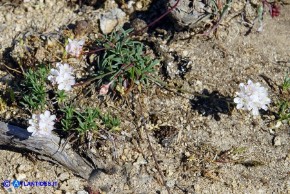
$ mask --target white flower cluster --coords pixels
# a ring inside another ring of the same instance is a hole
[[[74,40],[68,39],[68,43],[69,42],[67,46],[65,48],[66,52],[73,56],[78,57],[80,56],[82,49],[83,46],[85,42],[84,40],[77,41],[79,40]]]
[[[36,136],[43,137],[51,135],[51,132],[54,128],[54,123],[55,125],[54,119],[55,121],[56,117],[55,115],[51,115],[50,111],[46,111],[42,114],[37,114],[39,115],[33,114],[31,119],[29,121],[30,126],[27,129],[28,132],[32,133],[32,136]]]
[[[247,110],[251,111],[253,115],[259,115],[259,109],[263,109],[266,110],[268,109],[267,105],[272,101],[268,98],[268,94],[267,89],[261,86],[260,83],[254,83],[250,80],[249,79],[247,85],[243,84],[245,83],[241,83],[239,84],[240,90],[240,92],[236,92],[237,97],[233,99],[235,100],[234,101],[237,105],[237,109],[240,109]]]
[[[68,65],[69,64],[63,63],[65,64],[57,63],[56,65],[57,69],[51,69],[50,74],[47,79],[51,81],[53,85],[58,84],[58,89],[61,90],[69,91],[72,89],[72,85],[76,84],[75,83],[75,78],[73,75],[73,68]]]

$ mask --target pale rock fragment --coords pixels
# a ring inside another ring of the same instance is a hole
[[[16,174],[15,177],[18,181],[22,181],[22,180],[26,179],[26,175],[22,173],[18,173],[20,174]]]
[[[124,22],[125,24],[126,15],[122,10],[118,8],[116,8],[109,10],[109,11],[102,14],[101,13],[100,20],[100,27],[101,31],[105,34],[111,33],[115,28],[119,28],[123,27]]]
[[[276,136],[274,139],[274,146],[281,146],[282,145],[281,141],[281,137],[280,136]]]

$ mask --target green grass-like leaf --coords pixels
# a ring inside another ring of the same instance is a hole
[[[37,69],[29,69],[24,75],[24,80],[22,84],[24,89],[24,94],[20,104],[22,104],[26,107],[32,110],[43,110],[46,104],[47,91],[46,90],[46,81],[48,73],[48,68],[44,66],[41,66]]]
[[[289,74],[285,76],[284,81],[282,85],[282,89],[285,91],[288,91],[286,90],[290,89],[290,78]]]
[[[151,57],[145,54],[146,50],[142,42],[132,40],[129,36],[129,33],[133,30],[131,29],[124,31],[114,32],[109,35],[104,36],[104,38],[96,41],[96,46],[106,48],[98,57],[96,60],[96,76],[105,75],[98,79],[97,84],[99,87],[103,84],[113,81],[112,88],[116,87],[117,85],[121,86],[125,87],[125,91],[130,88],[133,88],[135,83],[145,84],[145,85],[149,83],[148,75],[156,72],[155,66],[158,64],[159,60],[152,60]],[[124,82],[130,84],[128,86],[124,86]]]

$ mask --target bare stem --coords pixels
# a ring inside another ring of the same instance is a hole
[[[86,52],[83,53],[85,54],[89,54],[96,53],[100,51],[107,49],[105,48],[100,48],[98,49]]]
[[[134,34],[138,34],[143,31],[147,28],[153,25],[159,21],[164,17],[174,10],[177,6],[180,1],[181,0],[177,0],[177,2],[169,9],[163,14],[158,18],[156,19],[152,22],[146,26],[142,28],[142,29],[135,32]]]
[[[144,132],[145,132],[149,147],[150,150],[152,154],[153,159],[155,163],[156,168],[158,172],[160,175],[162,182],[166,189],[168,193],[168,194],[172,194],[171,193],[170,189],[166,183],[164,176],[159,166],[157,158],[150,140],[148,133],[148,128],[147,130],[145,123],[146,125],[146,121],[144,122],[143,120],[144,124]]]

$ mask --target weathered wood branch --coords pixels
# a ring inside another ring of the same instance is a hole
[[[70,145],[65,143],[65,140],[61,139],[55,135],[50,136],[49,138],[35,137],[30,136],[31,134],[25,129],[2,122],[0,122],[0,145],[3,145],[15,148],[32,151],[39,154],[40,158],[59,164],[69,169],[78,175],[85,179],[89,179],[95,169],[92,164],[75,152]]]

